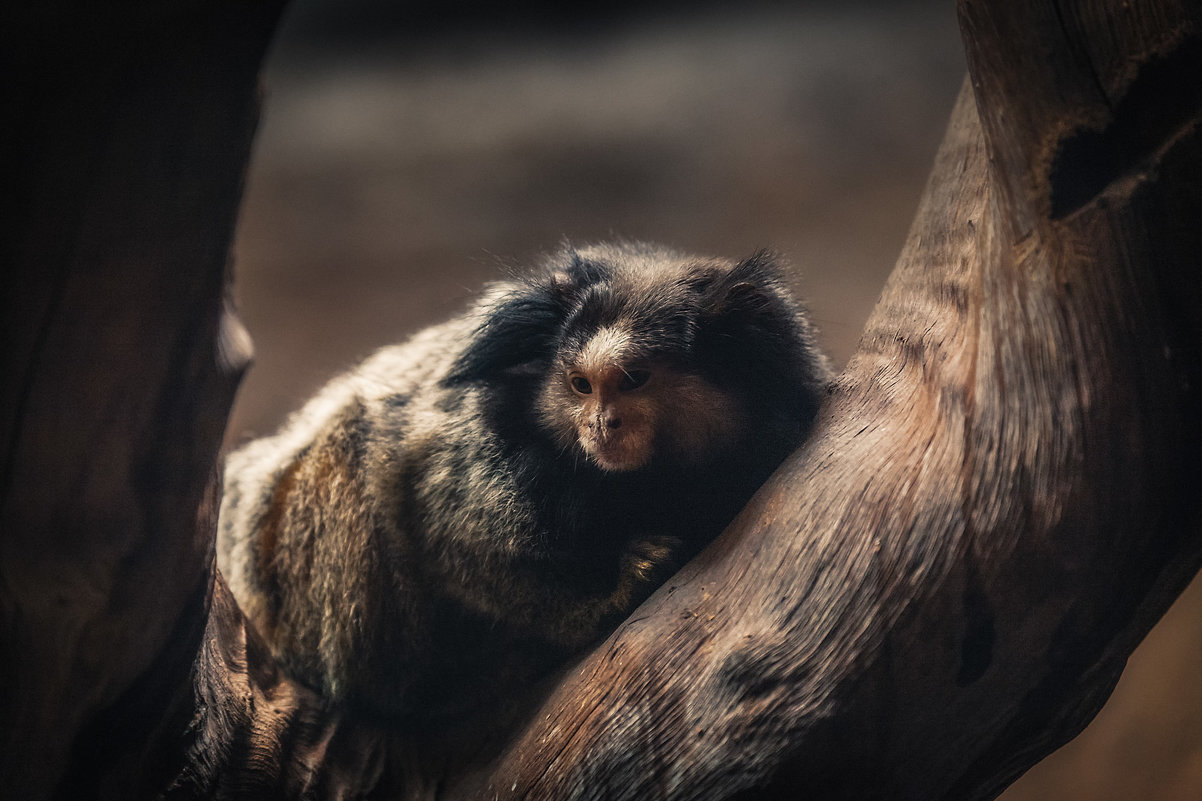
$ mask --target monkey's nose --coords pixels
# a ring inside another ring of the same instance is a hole
[[[619,417],[610,415],[598,415],[588,422],[589,429],[599,429],[603,430],[610,429],[616,429],[621,427],[621,420]]]

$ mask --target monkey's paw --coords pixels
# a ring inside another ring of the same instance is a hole
[[[637,582],[645,584],[659,583],[678,568],[677,557],[683,543],[680,538],[665,536],[653,536],[632,542],[626,553],[625,562],[626,571],[634,577]]]

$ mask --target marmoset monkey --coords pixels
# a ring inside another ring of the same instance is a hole
[[[242,607],[286,670],[332,700],[396,718],[418,720],[459,715],[525,684],[616,625],[684,560],[719,533],[809,428],[830,372],[805,315],[792,300],[772,259],[763,253],[739,262],[690,256],[646,244],[622,243],[562,251],[532,275],[493,285],[469,312],[377,353],[324,388],[273,436],[253,442],[229,456],[219,525],[218,564]]]

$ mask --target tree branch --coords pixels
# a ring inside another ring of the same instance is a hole
[[[137,760],[176,697],[190,695],[189,671],[203,627],[213,575],[212,552],[218,446],[249,342],[223,307],[227,256],[257,113],[256,74],[280,5],[187,2],[96,6],[53,1],[4,11],[5,117],[16,122],[4,150],[5,195],[16,202],[6,218],[2,243],[6,277],[0,308],[5,333],[0,374],[0,644],[0,776],[11,797],[41,798],[65,789],[84,764],[124,757],[127,781],[155,781]],[[102,793],[100,775],[78,776],[80,792]]]

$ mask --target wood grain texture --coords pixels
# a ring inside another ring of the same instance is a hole
[[[0,316],[4,330],[0,386],[0,767],[5,797],[31,798],[99,792],[103,777],[82,767],[124,769],[129,795],[144,775],[154,788],[153,772],[135,763],[172,704],[185,688],[204,624],[211,578],[217,451],[238,376],[248,356],[246,335],[223,307],[227,256],[257,113],[257,71],[279,4],[173,3],[104,5],[52,2],[6,8],[1,26],[6,67],[4,168],[5,198],[15,203],[5,216]]]
[[[31,123],[17,147],[24,215],[4,246],[21,269],[3,302],[14,345],[4,356],[0,643],[0,774],[12,796],[226,798],[989,798],[1091,719],[1110,691],[1127,656],[1202,563],[1199,511],[1202,302],[1195,281],[1202,244],[1202,10],[1197,2],[1154,0],[1142,3],[960,0],[970,71],[908,241],[852,361],[832,388],[812,439],[784,464],[721,538],[662,588],[608,639],[541,690],[506,736],[488,741],[403,737],[376,723],[339,716],[278,671],[212,568],[213,465],[240,358],[235,325],[222,311],[223,264],[253,117],[253,75],[277,8],[257,7],[229,28],[226,4],[184,4],[108,27],[116,64],[88,76],[30,45],[16,51],[50,73],[56,92],[18,91]],[[222,70],[197,69],[231,48],[239,56]]]

